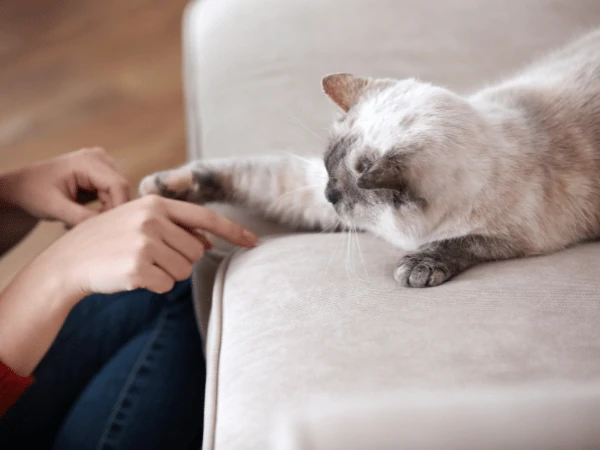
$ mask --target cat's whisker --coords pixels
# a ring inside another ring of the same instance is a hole
[[[324,234],[332,232],[338,227],[341,225],[340,221],[338,220],[337,222],[330,225],[324,228],[317,233],[319,234]]]
[[[330,257],[327,265],[325,271],[325,275],[327,278],[329,268],[334,258],[337,254],[339,250],[343,248],[343,244],[344,242],[341,238],[340,240],[340,244],[336,245]],[[340,222],[339,219],[338,222]]]
[[[330,225],[319,232],[320,233],[335,233],[338,228],[341,228],[343,232],[344,225],[343,225],[341,220],[338,219],[336,222]]]
[[[352,247],[351,246],[351,233],[350,231],[346,233],[345,232],[346,238],[346,251],[345,264],[346,272],[348,276],[348,278],[352,278],[352,276],[354,272],[354,268],[352,264],[351,251]]]
[[[283,151],[285,153],[299,160],[299,161],[314,167],[320,170],[324,170],[324,166],[323,164],[319,164],[314,161],[295,153],[287,151]]]
[[[324,138],[317,133],[309,127],[296,115],[295,114],[290,112],[290,116],[306,131],[312,136],[316,138],[318,143],[322,145],[326,144],[325,143]]]
[[[322,186],[322,184],[320,183],[317,183],[313,184],[294,189],[290,191],[285,192],[274,199],[276,201],[278,201],[290,195],[301,192],[317,188]]]
[[[356,259],[355,255],[358,250],[356,246],[355,239],[355,231],[353,226],[351,226],[350,229],[350,237],[349,235],[350,240],[351,252],[350,250],[351,263],[351,267],[353,276],[359,278],[358,275],[357,268],[355,263]]]
[[[360,241],[356,227],[354,227],[354,232],[355,240],[356,242],[359,255],[363,269],[367,278],[367,282],[370,282],[370,278],[364,259],[362,250],[360,245]]]
[[[315,175],[324,180],[328,180],[328,176],[324,166],[321,162],[316,162],[289,151],[283,151],[286,155],[293,157],[306,166],[315,170],[308,173],[312,174],[310,175]]]

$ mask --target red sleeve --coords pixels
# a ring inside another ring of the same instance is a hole
[[[33,379],[31,376],[27,377],[20,376],[0,361],[0,417],[2,417],[7,410],[12,406],[26,389],[33,383]]]

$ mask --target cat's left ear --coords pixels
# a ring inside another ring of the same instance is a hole
[[[361,96],[365,91],[373,82],[371,78],[356,77],[346,73],[338,73],[325,76],[322,81],[322,86],[325,93],[342,109],[346,112],[354,105],[356,104]]]

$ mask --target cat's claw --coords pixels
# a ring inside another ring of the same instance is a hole
[[[437,286],[450,279],[452,275],[447,265],[443,262],[427,256],[417,254],[415,255],[408,255],[402,258],[399,266],[394,273],[394,278],[404,286],[420,288]]]

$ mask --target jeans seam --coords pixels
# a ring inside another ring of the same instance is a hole
[[[110,416],[106,426],[98,442],[97,449],[100,450],[105,447],[110,431],[113,425],[125,399],[132,385],[136,379],[143,363],[146,359],[150,351],[163,327],[166,320],[167,311],[163,310],[158,318],[158,322],[152,335],[151,338],[142,352],[141,352],[133,366],[119,395]]]

